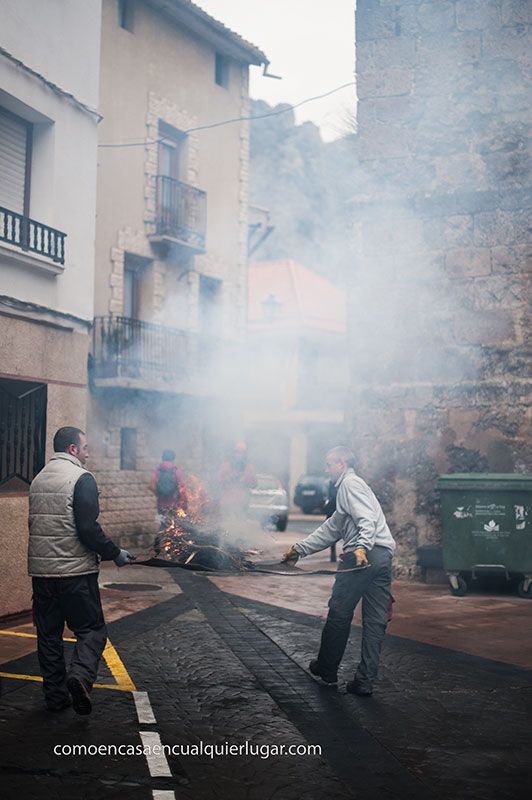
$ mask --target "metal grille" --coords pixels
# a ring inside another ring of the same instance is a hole
[[[55,263],[64,264],[65,258],[64,242],[66,234],[8,209],[0,207],[0,240],[4,241],[17,246],[24,250],[29,250],[49,258]]]
[[[140,379],[149,383],[153,378],[162,376],[169,381],[177,377],[185,380],[202,377],[209,382],[213,382],[221,363],[228,382],[230,364],[237,364],[238,344],[213,337],[121,316],[110,316],[94,318],[92,357],[93,377],[98,379],[117,378]]]
[[[94,322],[93,337],[93,353],[96,377],[113,377],[118,376],[136,378],[143,377],[145,370],[149,373],[158,372],[173,374],[182,373],[189,361],[190,337],[183,331],[126,317],[97,317]]]
[[[47,386],[19,381],[1,380],[0,385],[0,486],[8,489],[8,484],[22,482],[29,485],[37,473],[43,468],[45,461]]]

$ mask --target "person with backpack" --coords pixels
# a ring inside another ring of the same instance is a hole
[[[157,511],[161,517],[166,517],[169,512],[181,509],[186,512],[188,506],[184,473],[175,463],[176,455],[173,450],[163,450],[162,460],[153,473],[149,488],[157,497]]]

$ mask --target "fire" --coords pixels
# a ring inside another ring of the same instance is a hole
[[[160,531],[161,551],[170,559],[185,565],[207,568],[236,568],[240,569],[247,564],[244,552],[228,542],[228,533],[218,527],[219,510],[216,505],[210,498],[202,483],[196,475],[191,474],[186,477],[186,507],[180,506],[168,512],[164,521],[164,528]]]
[[[209,498],[201,482],[197,476],[193,474],[188,474],[185,485],[187,497],[187,511],[185,515],[194,523],[198,523],[205,514],[209,504]]]

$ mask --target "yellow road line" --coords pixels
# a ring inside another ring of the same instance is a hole
[[[94,684],[94,688],[100,688],[113,689],[121,691],[136,691],[136,687],[112,643],[107,639],[106,645],[103,654],[106,663],[116,681],[116,685],[112,684]],[[42,681],[42,677],[36,676],[24,675],[0,672],[0,677],[5,677],[24,680]],[[0,634],[17,636],[29,638],[37,638],[37,634],[33,634],[4,630]],[[76,639],[70,638],[63,638],[63,641],[72,642],[76,642]]]
[[[15,679],[35,681],[42,682],[42,676],[35,676],[16,674],[8,673],[4,672],[0,672],[0,677],[3,677]]]
[[[0,672],[0,677],[21,680],[25,680],[37,682],[42,682],[42,677],[38,676],[26,675],[2,672]],[[94,684],[93,688],[114,690],[126,692],[131,691],[129,687],[122,686],[117,684]]]
[[[106,647],[105,647],[103,655],[107,664],[117,683],[120,686],[126,691],[136,691],[136,688],[116,650],[109,639],[107,639]]]
[[[0,630],[0,634],[16,636],[30,638],[37,638],[37,634],[29,633],[19,632],[7,630]],[[63,637],[63,641],[72,642],[76,642],[76,638],[71,638]]]
[[[128,686],[124,686],[117,684],[94,684],[94,688],[105,689],[115,690],[125,692],[136,691],[136,689],[132,689]]]

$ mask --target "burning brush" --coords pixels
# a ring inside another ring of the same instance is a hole
[[[171,510],[166,514],[156,539],[155,552],[166,560],[179,564],[190,569],[221,570],[240,570],[253,568],[252,563],[246,559],[246,550],[229,540],[229,534],[215,523],[219,515],[219,509],[211,502],[197,477],[190,475],[187,479],[187,510],[179,507]]]
[[[228,531],[220,528],[219,521],[221,513],[217,505],[209,499],[198,478],[190,475],[187,480],[187,501],[186,508],[177,507],[166,514],[157,537],[155,547],[156,558],[151,558],[145,561],[138,560],[134,563],[140,566],[167,567],[172,566],[185,569],[205,571],[228,571],[232,572],[277,575],[292,577],[319,575],[335,575],[337,571],[328,569],[306,570],[285,564],[260,562],[254,563],[246,558],[249,553],[244,539],[235,541],[234,532],[248,527],[245,519],[237,515],[227,520],[228,527],[233,531],[232,542]],[[342,570],[349,572],[357,571],[366,567]]]

